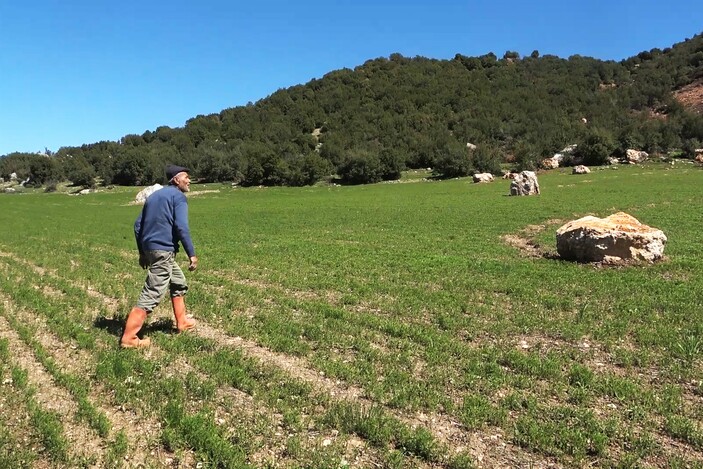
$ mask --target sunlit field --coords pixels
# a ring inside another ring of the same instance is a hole
[[[191,288],[185,302],[200,326],[187,334],[173,334],[170,305],[166,300],[153,312],[144,333],[153,340],[149,350],[121,350],[118,345],[124,318],[136,300],[145,274],[140,268],[131,225],[142,207],[130,204],[139,188],[119,188],[81,196],[37,193],[0,195],[0,467],[307,467],[703,467],[703,265],[701,168],[687,162],[597,169],[586,175],[572,175],[568,168],[540,174],[541,196],[509,197],[509,180],[474,185],[470,178],[430,182],[414,174],[397,184],[295,188],[234,188],[227,185],[192,185],[189,201],[191,231],[200,262],[198,271],[186,272]],[[555,230],[565,222],[587,215],[606,216],[621,210],[668,235],[664,262],[612,268],[565,262],[555,252]]]

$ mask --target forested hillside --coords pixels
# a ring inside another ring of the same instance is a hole
[[[126,135],[117,142],[108,141],[62,148],[50,156],[13,153],[0,159],[0,176],[7,178],[11,172],[37,185],[66,178],[77,185],[105,184],[142,185],[163,181],[163,164],[176,163],[193,167],[195,177],[203,181],[231,181],[246,185],[308,185],[333,175],[348,183],[363,183],[398,178],[404,168],[432,167],[439,176],[467,175],[474,171],[498,171],[500,163],[510,163],[516,168],[534,168],[540,159],[576,142],[591,164],[603,163],[607,157],[633,147],[655,154],[677,153],[690,157],[703,140],[703,117],[699,111],[676,100],[674,92],[703,82],[703,34],[666,48],[645,51],[620,63],[579,56],[564,58],[540,55],[537,50],[525,58],[509,51],[499,57],[491,53],[478,57],[457,56],[447,61],[420,57],[408,58],[398,54],[370,60],[354,69],[334,70],[320,79],[277,91],[256,103],[190,119],[182,128],[159,127],[139,135]],[[467,142],[478,147],[469,151]]]

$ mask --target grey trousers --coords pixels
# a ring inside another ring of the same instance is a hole
[[[175,253],[168,251],[162,251],[145,251],[149,266],[146,279],[138,300],[136,306],[144,310],[148,313],[152,312],[161,300],[169,288],[171,297],[182,296],[187,292],[188,288],[187,282],[182,270],[175,261]]]

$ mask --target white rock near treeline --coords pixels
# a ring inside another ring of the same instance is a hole
[[[590,169],[586,166],[582,165],[576,165],[578,166],[574,166],[572,170],[572,174],[586,174],[590,173]]]
[[[148,197],[156,191],[164,187],[158,183],[151,186],[145,188],[138,193],[135,198],[135,203],[144,204]]]
[[[542,160],[540,164],[542,168],[547,169],[554,169],[558,168],[561,160],[553,157],[551,158],[546,158]]]
[[[566,223],[556,231],[557,251],[562,258],[581,262],[619,263],[634,260],[652,262],[662,258],[667,238],[661,230],[643,224],[629,214],[623,212],[619,212],[602,219],[592,216],[588,216]]]
[[[577,148],[577,144],[572,144],[567,146],[560,151],[554,154],[551,158],[547,158],[542,160],[542,164],[545,169],[553,169],[563,165],[564,159],[572,159]]]
[[[489,173],[476,173],[472,176],[474,184],[475,183],[486,183],[494,181],[494,177],[493,174]]]
[[[641,163],[648,159],[649,155],[647,152],[638,150],[630,149],[626,149],[626,161],[631,164],[636,164]]]
[[[539,184],[535,172],[531,171],[521,171],[512,181],[510,187],[510,196],[522,196],[540,194]]]

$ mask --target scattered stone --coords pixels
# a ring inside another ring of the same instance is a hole
[[[494,178],[493,174],[489,173],[475,173],[473,176],[473,182],[476,183],[486,183],[491,182],[495,179]]]
[[[644,162],[649,156],[647,152],[643,151],[640,151],[632,149],[628,149],[626,152],[626,159],[629,164],[636,164]]]
[[[4,189],[4,192],[7,193],[15,193],[16,191],[15,189],[11,187],[8,187]]]
[[[83,189],[77,193],[80,195],[86,195],[91,193],[91,190],[86,188],[87,189]]]
[[[550,158],[546,158],[542,160],[540,164],[542,168],[547,169],[555,169],[559,167],[560,161],[560,160],[554,157]]]
[[[471,150],[475,150],[477,149],[477,145],[473,144],[469,142],[467,142],[466,145],[467,149]]]
[[[17,172],[14,172],[10,174],[10,181],[16,181],[18,178],[17,174],[15,173]]]
[[[532,171],[522,171],[512,180],[510,188],[510,196],[520,196],[540,194],[540,190],[536,174]]]
[[[590,169],[586,166],[583,165],[579,165],[572,168],[572,174],[586,174],[590,173]]]
[[[602,219],[592,216],[588,216],[566,223],[556,231],[557,251],[562,258],[581,262],[588,262],[619,263],[636,260],[653,262],[662,258],[665,244],[668,239],[661,230],[642,224],[635,218],[623,212],[619,212]]]
[[[564,160],[568,158],[572,158],[575,151],[577,147],[577,144],[573,144],[567,146],[559,152],[555,153],[551,159],[556,161],[560,166]]]
[[[163,188],[163,186],[157,183],[152,186],[147,187],[142,190],[137,194],[135,198],[135,202],[139,204],[144,204],[147,198],[156,191]]]

